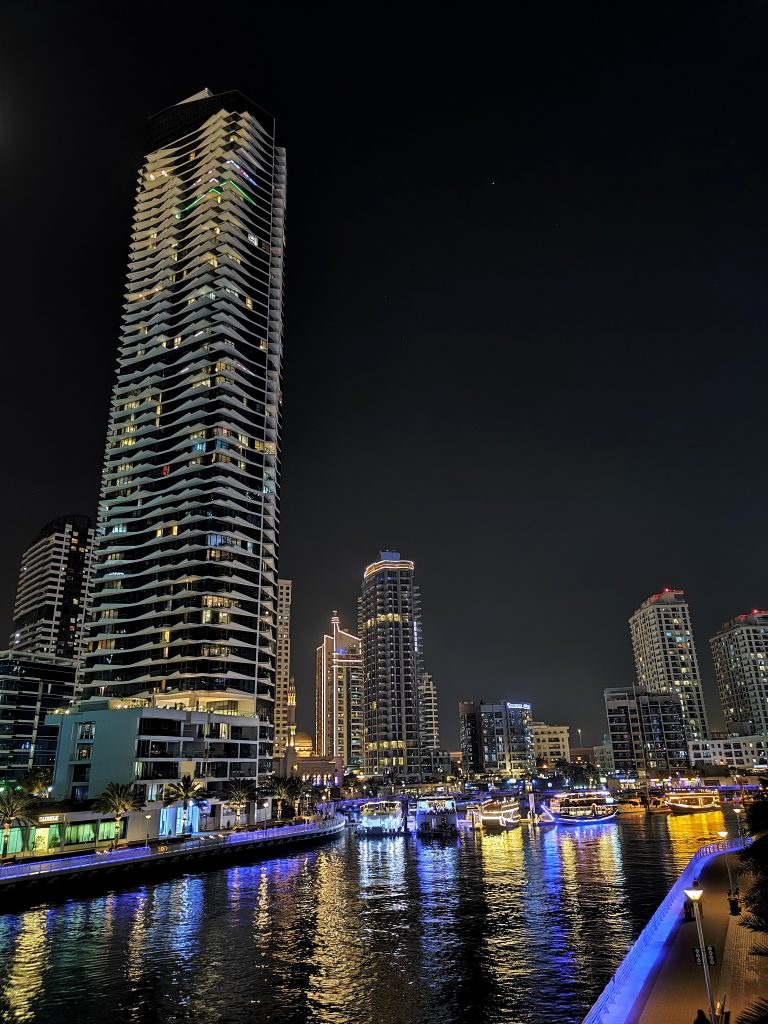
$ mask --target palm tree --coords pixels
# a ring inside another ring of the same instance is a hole
[[[53,780],[53,773],[50,768],[34,766],[25,772],[20,781],[22,789],[28,794],[35,797],[48,795],[48,789],[51,785]]]
[[[123,816],[128,813],[142,809],[145,804],[132,784],[109,782],[103,794],[96,798],[93,804],[94,809],[106,813],[115,815],[115,821],[114,844],[118,845],[120,837],[120,824]]]
[[[273,775],[270,784],[270,792],[280,802],[280,818],[292,818],[295,813],[295,804],[302,791],[304,784],[298,777],[281,778]]]
[[[6,855],[12,826],[16,821],[22,826],[33,825],[33,820],[30,816],[31,799],[29,795],[21,790],[6,788],[0,794],[0,820],[3,829],[2,852],[2,860]]]
[[[205,795],[205,788],[203,783],[189,775],[184,775],[179,782],[170,784],[165,787],[163,802],[166,807],[178,802],[182,803],[183,810],[182,821],[182,835],[186,830],[188,811],[190,804],[197,805]]]
[[[235,827],[239,829],[241,816],[244,809],[249,802],[255,802],[258,798],[257,788],[255,782],[249,779],[240,779],[230,781],[227,787],[227,797],[229,804],[236,810],[236,823]]]

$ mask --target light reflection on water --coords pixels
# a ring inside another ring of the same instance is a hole
[[[278,860],[214,871],[90,899],[0,916],[0,1019],[18,1024],[45,1020],[46,1024],[122,1022],[175,1024],[197,1021],[237,1024],[258,1020],[295,1024],[455,1024],[579,1022],[692,853],[724,827],[722,813],[678,816],[631,816],[612,824],[488,835],[466,834],[460,840],[423,842],[401,837],[359,839],[349,834],[331,845]]]

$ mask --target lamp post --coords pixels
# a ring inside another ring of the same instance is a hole
[[[684,890],[685,894],[691,902],[693,906],[696,924],[703,971],[710,1013],[710,1020],[715,1024],[717,1020],[712,995],[709,972],[707,961],[703,930],[699,902],[704,894],[702,889],[691,888]]]
[[[722,830],[717,832],[724,844],[724,851],[729,883],[729,893],[733,894],[733,883],[727,850],[727,840],[728,834],[726,830]]]
[[[145,814],[146,824],[146,833],[145,848],[148,849],[149,845],[149,825],[151,818],[151,814]]]
[[[737,807],[733,809],[737,818],[737,822],[738,836],[742,846],[743,846],[743,839],[741,821],[741,816],[743,812],[743,807]]]

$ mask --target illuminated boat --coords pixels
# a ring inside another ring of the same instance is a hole
[[[558,824],[571,825],[589,825],[602,823],[614,820],[618,809],[611,795],[602,790],[571,792],[554,797],[549,801],[548,810],[551,815]]]
[[[514,799],[492,799],[483,803],[481,807],[481,818],[483,827],[487,830],[498,831],[514,829],[520,825],[521,817],[518,802]]]
[[[431,797],[418,798],[416,809],[416,830],[418,835],[427,838],[446,836],[453,836],[458,834],[458,815],[455,800],[451,798]]]
[[[715,789],[711,789],[667,794],[667,802],[672,814],[685,814],[709,812],[720,809],[719,792]]]
[[[360,816],[357,827],[358,834],[365,835],[390,835],[401,834],[405,832],[405,820],[402,806],[399,801],[371,801],[363,805],[360,810]]]

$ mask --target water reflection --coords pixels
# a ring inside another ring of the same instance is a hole
[[[579,1021],[689,857],[724,827],[722,813],[677,816],[632,816],[613,824],[531,831],[523,827],[502,835],[467,834],[455,841],[423,841],[398,837],[358,839],[349,834],[335,844],[282,859],[190,876],[102,897],[0,917],[0,1019],[14,1022],[102,1024],[105,1015],[123,1022],[177,1024],[193,1020],[240,1024],[259,1019],[291,1024],[427,1024],[518,1024]]]

